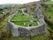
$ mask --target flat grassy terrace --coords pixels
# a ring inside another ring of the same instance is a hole
[[[29,22],[12,22],[15,24],[21,26],[29,26],[30,23],[32,26],[37,26],[39,24],[36,22],[31,22],[33,23]]]
[[[19,12],[17,13],[15,13],[17,14],[12,17],[12,20],[16,20],[18,21],[13,21],[14,24],[22,26],[28,26],[29,24],[33,26],[34,26],[38,25],[37,20],[38,20],[35,16],[33,19],[32,15],[31,15],[24,13],[24,14]],[[34,22],[31,22],[32,21]]]
[[[15,13],[17,14],[13,16],[12,19],[13,20],[32,20],[32,18],[32,16],[27,14],[25,14],[18,12],[20,13]],[[37,20],[36,16],[35,18],[33,18],[35,20]]]

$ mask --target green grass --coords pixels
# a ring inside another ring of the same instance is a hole
[[[25,37],[13,37],[9,38],[9,40],[25,40],[27,38]]]
[[[51,27],[48,23],[47,25],[48,26],[47,29],[50,30],[52,33],[53,31],[52,25]]]
[[[46,39],[47,40],[48,38],[48,34],[50,33],[45,33],[47,34],[36,35],[32,37],[28,36],[30,37],[10,37],[9,40],[26,40],[28,38],[31,40],[42,40]],[[46,35],[46,36],[45,37],[45,35]]]
[[[31,8],[29,11],[32,13],[36,12],[35,11],[35,9]]]
[[[48,8],[49,11],[45,14],[48,15],[46,16],[51,17],[49,18],[53,20],[53,7]]]
[[[27,7],[23,6],[18,9],[23,9]]]
[[[2,20],[1,22],[0,20],[0,27],[3,23]]]
[[[27,25],[32,24],[32,26],[37,26],[39,24],[36,22],[31,22],[33,23],[29,22],[13,22],[15,24],[20,26],[29,26]],[[25,23],[25,25],[23,24]]]
[[[23,13],[18,13],[12,17],[12,20],[31,20],[32,19],[31,15],[25,14],[23,16]]]
[[[0,11],[0,14],[2,14],[2,11]]]
[[[48,18],[53,20],[53,13],[49,12],[47,14]]]
[[[46,10],[48,11],[44,12],[44,15],[49,16],[47,17],[53,20],[53,7],[52,6],[48,6],[48,8],[42,7],[43,10],[47,9]]]
[[[29,26],[27,25],[32,24],[34,26],[38,25],[38,23],[36,22],[30,22],[30,20],[37,21],[37,18],[36,17],[32,18],[32,16],[28,14],[24,14],[23,16],[23,13],[18,13],[12,17],[12,20],[22,20],[20,21],[25,20],[29,21],[28,22],[15,22],[17,21],[13,22],[17,25],[23,26]],[[23,24],[25,23],[25,25]]]
[[[47,1],[49,2],[45,2],[45,4],[53,4],[53,1]]]
[[[7,19],[8,15],[6,15],[6,17],[5,15],[1,21],[0,19],[0,26],[6,25],[4,24],[8,21],[6,21],[8,18]]]

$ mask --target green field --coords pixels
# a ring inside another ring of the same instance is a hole
[[[19,20],[12,23],[15,23],[16,25],[25,26],[29,26],[27,25],[32,24],[34,26],[38,25],[37,21],[38,19],[36,17],[32,18],[32,15],[31,15],[24,13],[25,14],[21,13],[15,13],[17,14],[13,16],[12,19],[13,20]],[[17,21],[22,21],[23,19],[24,22],[19,22]],[[33,22],[31,22],[32,20]],[[25,21],[26,21],[27,22],[25,22]],[[34,21],[35,21],[36,22],[34,22]]]

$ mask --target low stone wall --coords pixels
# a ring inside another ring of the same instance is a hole
[[[37,35],[40,34],[45,33],[45,25],[40,25],[42,26],[36,27],[31,29],[31,36]]]
[[[12,32],[12,35],[15,36],[30,36],[31,35],[32,36],[40,34],[45,33],[45,25],[44,24],[42,25],[29,27],[26,27],[14,25],[14,23],[8,23],[7,27],[8,25],[7,29]]]
[[[8,20],[7,29],[13,33],[11,34],[15,37],[16,36],[30,36],[31,35],[32,36],[40,34],[45,33],[45,24],[41,24],[37,26],[28,27],[18,26],[11,22],[9,21],[11,20]],[[10,19],[11,19],[11,18],[10,17]]]

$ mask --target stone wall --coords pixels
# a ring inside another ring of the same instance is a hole
[[[12,26],[12,24],[8,24],[8,29],[12,31],[12,35],[15,36],[30,36],[31,35],[32,36],[40,34],[45,33],[45,25],[44,24],[42,25],[37,26],[36,28],[36,26],[28,27],[30,28],[26,27],[21,26],[23,27],[15,25],[14,27],[14,23]]]
[[[11,22],[11,18],[15,15],[15,13],[9,16],[8,24],[7,25],[7,29],[11,31],[13,36],[15,37],[16,36],[32,36],[40,34],[45,33],[45,25],[44,18],[40,9],[39,10],[39,5],[37,5],[37,7],[36,12],[37,10],[36,14],[39,20],[38,21],[38,25],[36,26],[27,27],[15,25],[15,24]],[[39,14],[40,14],[40,15],[39,16]]]
[[[31,36],[33,36],[39,34],[45,33],[45,27],[46,26],[42,25],[41,26],[34,28],[31,29]]]

